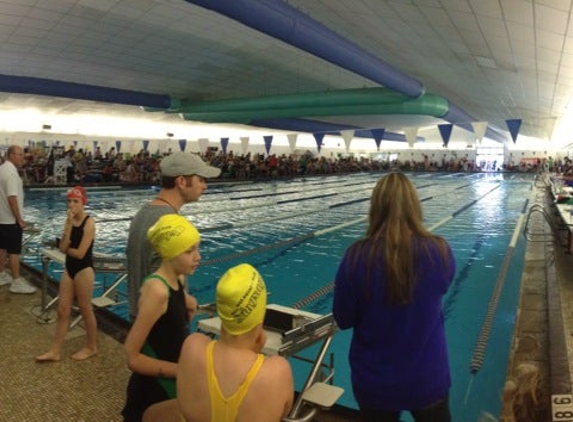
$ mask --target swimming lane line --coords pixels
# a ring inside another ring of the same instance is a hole
[[[429,231],[432,231],[451,220],[460,214],[492,192],[500,187],[499,183],[492,189],[481,196],[466,204],[453,213],[446,217],[441,220],[429,228]]]
[[[508,268],[515,249],[519,234],[522,228],[529,199],[526,199],[520,215],[518,219],[501,267],[487,310],[482,326],[470,363],[470,371],[473,375],[480,370],[485,358],[485,354],[499,300],[505,281]]]

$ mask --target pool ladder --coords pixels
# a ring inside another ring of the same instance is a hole
[[[556,234],[560,228],[556,226],[551,216],[543,205],[539,204],[533,204],[528,212],[524,226],[524,236],[527,241],[532,242],[554,243],[557,238]],[[549,233],[539,227],[533,227],[536,225],[538,226],[539,221],[532,221],[532,215],[541,215],[552,230]]]

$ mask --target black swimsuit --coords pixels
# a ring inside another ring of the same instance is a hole
[[[82,259],[74,258],[66,254],[66,258],[65,267],[69,275],[73,279],[82,269],[93,267],[93,239],[85,255]],[[72,226],[69,248],[78,248],[84,235],[84,227],[89,215],[85,217],[79,227]]]
[[[164,283],[169,292],[169,296],[167,310],[153,325],[142,348],[141,353],[156,359],[177,363],[184,340],[189,334],[189,324],[185,298],[185,289],[180,281],[176,281],[179,289],[175,290],[162,277],[155,273],[147,277],[144,281],[153,278],[158,278]],[[126,401],[122,414],[125,422],[140,422],[144,411],[153,404],[176,397],[176,378],[160,378],[141,374],[133,372],[130,377],[127,388]]]

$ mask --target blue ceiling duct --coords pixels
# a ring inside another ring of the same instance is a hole
[[[186,0],[188,2],[219,13],[243,24],[312,54],[336,65],[360,75],[409,97],[416,98],[424,94],[425,89],[422,83],[398,70],[389,64],[379,59],[350,41],[342,37],[319,22],[306,15],[282,0]],[[471,123],[474,119],[450,102],[450,112],[443,118],[472,132]],[[488,128],[487,136],[503,143],[506,138]]]
[[[377,58],[281,0],[186,0],[190,3],[215,11],[326,60],[343,68],[354,72],[410,98],[418,99],[424,95],[426,89],[420,82],[402,73],[395,68]],[[181,107],[181,102],[167,95],[163,95],[61,81],[22,76],[0,75],[0,92],[7,92],[42,95],[138,106],[164,111]],[[442,118],[468,130],[473,131],[469,122],[476,121],[453,104],[449,103]],[[505,142],[505,136],[488,128],[486,136],[501,142]],[[303,122],[305,119],[289,119],[289,126],[295,122]],[[390,139],[394,134],[386,133],[384,139]],[[260,119],[254,125],[264,121]],[[304,130],[303,125],[297,130]],[[371,133],[368,128],[364,133]],[[265,122],[272,121],[266,118]]]
[[[176,106],[168,95],[162,95],[112,88],[53,80],[30,77],[5,75],[0,75],[0,92],[53,96],[118,104],[153,107],[165,109]]]
[[[313,19],[281,0],[187,0],[188,2],[219,13],[242,23],[250,27],[314,55],[396,91],[411,98],[417,98],[425,93],[425,89],[422,83],[411,77],[406,75],[391,65],[382,61]]]

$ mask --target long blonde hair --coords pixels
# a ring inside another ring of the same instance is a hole
[[[387,301],[392,304],[405,304],[411,302],[414,285],[416,278],[415,252],[413,248],[413,238],[419,238],[427,251],[431,243],[437,244],[444,262],[448,260],[447,243],[440,237],[434,235],[423,226],[423,216],[421,204],[415,187],[412,183],[404,174],[397,172],[392,172],[380,179],[377,183],[372,193],[366,237],[353,245],[351,254],[356,260],[360,254],[368,251],[367,261],[368,273],[372,273],[373,269],[383,264],[384,271],[387,281],[386,285]]]

